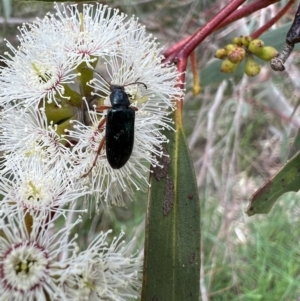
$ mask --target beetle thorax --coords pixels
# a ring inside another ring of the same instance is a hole
[[[130,102],[128,96],[125,91],[123,86],[113,85],[111,85],[110,90],[111,90],[110,99],[110,100],[112,107],[119,106],[130,106]]]

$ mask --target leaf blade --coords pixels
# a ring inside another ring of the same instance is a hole
[[[159,162],[165,167],[161,169],[157,168],[153,168],[153,174],[150,178],[151,184],[151,189],[148,198],[145,251],[144,274],[142,300],[194,301],[199,299],[200,263],[200,204],[193,166],[188,149],[181,123],[177,123],[177,128],[176,132],[167,131],[165,134],[170,141],[164,151],[170,155],[170,160],[166,157],[162,157],[163,162]]]
[[[250,216],[257,214],[265,214],[269,213],[271,209],[279,197],[283,194],[287,192],[294,191],[298,191],[300,188],[300,152],[298,152],[292,159],[288,160],[280,170],[271,178],[266,182],[251,196],[249,205],[246,212]]]

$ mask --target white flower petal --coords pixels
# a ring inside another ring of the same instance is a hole
[[[125,245],[121,239],[124,234],[123,232],[117,237],[114,238],[111,245],[107,245],[106,240],[111,231],[99,234],[90,245],[87,250],[80,253],[75,261],[72,268],[67,272],[68,277],[65,282],[65,289],[70,293],[68,294],[74,301],[87,300],[106,300],[123,301],[135,299],[139,297],[139,291],[141,287],[141,283],[142,259],[136,254],[131,254],[131,250],[134,240]]]
[[[63,278],[67,268],[75,257],[77,247],[72,239],[66,246],[61,243],[66,242],[70,229],[76,225],[79,221],[68,227],[66,227],[54,233],[51,224],[46,224],[40,219],[34,216],[30,234],[27,230],[25,220],[20,213],[18,220],[14,218],[9,218],[7,224],[1,219],[0,228],[4,235],[0,235],[0,256],[1,260],[0,265],[1,275],[0,284],[1,300],[17,301],[32,300],[66,300],[73,300],[67,298],[61,286],[60,278]],[[70,257],[62,261],[60,257],[64,252],[68,252]]]

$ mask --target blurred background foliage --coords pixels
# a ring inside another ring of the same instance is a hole
[[[299,193],[289,193],[282,196],[268,215],[255,216],[250,218],[245,215],[249,196],[282,165],[289,155],[289,148],[298,131],[300,120],[298,107],[300,91],[299,51],[294,50],[286,65],[285,73],[273,72],[267,63],[261,62],[262,71],[257,77],[249,78],[242,73],[242,68],[231,75],[219,73],[221,61],[214,59],[215,50],[228,44],[234,36],[249,35],[268,21],[288,1],[281,1],[216,32],[205,40],[196,50],[199,71],[201,75],[202,92],[194,97],[192,93],[192,75],[188,64],[186,83],[186,94],[184,106],[184,123],[189,145],[194,162],[202,209],[202,244],[201,295],[203,301],[240,300],[271,300],[300,300],[300,250],[299,245],[300,229],[299,225],[300,211]],[[148,32],[153,34],[164,49],[193,33],[221,9],[229,1],[177,0],[126,0],[101,2],[119,9],[129,15],[135,14],[147,28]],[[137,236],[141,253],[143,247],[144,219],[146,204],[146,194],[138,192],[134,202],[128,201],[128,208],[112,208],[99,213],[91,220],[92,211],[77,230],[86,234],[85,239],[89,241],[88,233],[113,228],[118,231],[123,228],[128,237]],[[17,47],[17,27],[26,22],[31,22],[37,17],[41,18],[53,7],[53,3],[4,0],[0,0],[0,47],[1,55],[6,51],[5,38]],[[261,38],[269,45],[276,47],[280,52],[285,40],[285,35],[292,21],[297,8],[296,3],[291,10]]]

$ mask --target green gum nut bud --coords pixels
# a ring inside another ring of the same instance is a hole
[[[240,46],[242,45],[241,41],[241,37],[234,37],[232,40],[233,44]]]
[[[236,63],[240,62],[244,59],[246,52],[244,48],[242,47],[236,47],[235,49],[231,50],[228,54],[228,58],[232,63]]]
[[[264,46],[264,42],[263,41],[258,39],[255,39],[253,40],[249,43],[248,50],[252,53],[256,55],[260,53],[260,51],[261,53]]]
[[[217,49],[214,56],[219,59],[224,59],[227,55],[227,51],[223,48],[219,48],[221,49]]]
[[[241,36],[241,42],[243,46],[248,47],[251,41],[252,41],[252,37],[250,36]]]
[[[230,73],[234,72],[237,67],[238,67],[239,63],[232,63],[229,59],[225,59],[222,63],[221,66],[220,71],[226,73]]]
[[[238,46],[233,44],[229,44],[225,46],[225,50],[227,51],[227,54],[231,51],[238,47]]]
[[[265,46],[260,53],[257,54],[257,56],[261,59],[265,61],[269,61],[275,57],[277,57],[279,54],[277,50],[274,47],[270,46]]]
[[[252,77],[253,77],[259,74],[260,72],[260,66],[255,60],[252,56],[248,56],[245,61],[244,72],[247,76]]]

